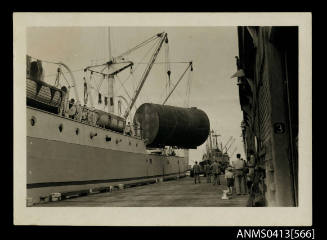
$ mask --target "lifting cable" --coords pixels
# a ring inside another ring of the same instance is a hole
[[[139,44],[123,53],[120,55],[116,57],[116,59],[120,59],[124,56],[129,54],[134,51],[140,48],[154,40],[160,38],[162,33],[158,34],[157,34],[153,36]]]
[[[185,106],[188,107],[189,107],[190,102],[190,98],[191,82],[192,72],[191,70],[188,74],[187,84],[186,97]]]
[[[157,44],[159,42],[155,42],[152,46],[146,53],[142,58],[142,62],[144,60]],[[132,75],[134,78],[134,75],[132,74],[131,73],[122,83],[123,86],[131,76]],[[140,65],[141,64],[137,64],[133,71],[134,74],[138,68]],[[120,87],[117,92],[119,93],[119,92],[121,88],[122,87]]]
[[[190,67],[192,72],[193,70],[192,62],[189,62],[189,65],[183,73],[177,82],[174,86],[173,88],[168,95],[162,104],[163,106],[167,101],[168,99],[174,91],[179,83],[182,79],[185,74]]]
[[[168,84],[168,88],[170,91],[171,77],[170,79],[171,73],[170,69],[169,56],[169,51],[168,38],[166,38],[165,43],[166,43],[165,52],[165,57],[164,61],[165,67],[165,71],[167,75]]]
[[[65,76],[63,72],[61,72],[61,74],[64,78],[69,87],[74,87],[74,85],[71,86]]]

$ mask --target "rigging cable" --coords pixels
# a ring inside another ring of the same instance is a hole
[[[143,61],[153,49],[157,44],[160,41],[156,42],[155,42],[142,58]],[[122,83],[123,86],[130,78],[131,76],[135,77],[134,76],[133,74],[130,74]],[[138,63],[134,69],[133,73],[135,73],[138,68],[139,68],[140,64],[139,65]],[[117,92],[119,93],[119,91],[120,91],[122,87],[120,87]]]
[[[177,82],[174,86],[172,90],[166,98],[162,104],[163,106],[167,101],[168,99],[174,91],[179,83],[182,79],[185,74],[190,67],[191,67],[191,71],[193,70],[192,66],[192,62],[190,62],[189,65],[183,73]]]
[[[115,58],[118,59],[119,59],[126,55],[130,54],[131,52],[136,50],[141,47],[156,39],[160,38],[161,35],[159,34],[157,34],[153,36],[139,44],[132,48],[126,51],[120,55]]]
[[[74,85],[71,86],[63,73],[63,72],[61,72],[62,74],[61,75],[63,76],[69,87],[74,87]]]
[[[189,107],[190,103],[190,96],[191,84],[192,76],[192,72],[191,70],[188,74],[187,87],[186,93],[186,97],[185,106],[188,107]]]

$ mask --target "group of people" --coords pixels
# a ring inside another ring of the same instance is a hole
[[[63,115],[66,117],[76,120],[80,122],[86,122],[92,125],[96,125],[98,117],[94,107],[91,109],[85,106],[86,105],[82,106],[79,102],[78,100],[76,103],[74,99],[71,99],[68,104],[65,110],[62,114]]]
[[[234,187],[237,195],[245,195],[250,193],[253,181],[254,174],[254,170],[255,158],[252,152],[246,162],[243,158],[242,160],[240,153],[236,155],[236,160],[232,161],[229,166],[224,169],[221,164],[215,161],[210,165],[208,163],[204,165],[203,169],[207,179],[207,183],[211,183],[212,175],[213,177],[213,185],[220,185],[220,175],[224,174],[227,184],[229,191],[229,195],[233,195],[233,191]],[[193,167],[194,181],[195,185],[197,182],[200,183],[200,177],[201,169],[199,164],[196,161]]]
[[[137,122],[134,124],[132,126],[130,122],[128,122],[125,127],[124,130],[124,134],[126,135],[140,137],[141,135],[141,127],[139,123]]]
[[[221,164],[216,160],[211,164],[208,163],[208,162],[204,165],[204,169],[203,169],[206,176],[207,182],[208,183],[213,183],[213,185],[220,185],[220,176],[223,172],[223,170]],[[200,177],[201,169],[200,164],[199,166],[198,162],[195,162],[195,164],[193,167],[194,181],[196,185],[197,181],[199,183],[201,183]],[[212,182],[212,178],[213,176],[213,180]]]
[[[68,99],[67,88],[63,87],[62,89],[64,92],[60,115],[69,118],[76,120],[80,122],[84,122],[95,126],[97,125],[98,115],[96,112],[94,107],[90,108],[89,109],[86,105],[82,106],[79,101],[75,101],[73,98],[68,101]],[[141,128],[139,123],[132,125],[128,122],[125,127],[124,130],[124,134],[126,135],[140,137],[141,135]]]

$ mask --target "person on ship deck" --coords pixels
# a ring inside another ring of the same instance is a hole
[[[131,136],[131,126],[129,121],[125,128],[125,133],[124,131],[125,135],[127,135]]]

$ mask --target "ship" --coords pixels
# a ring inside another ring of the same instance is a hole
[[[210,122],[205,112],[195,107],[182,107],[165,105],[167,98],[163,104],[144,103],[136,110],[131,124],[127,120],[135,102],[163,44],[168,42],[167,32],[154,35],[158,40],[158,44],[143,74],[138,87],[130,101],[124,115],[116,114],[112,111],[104,111],[87,105],[92,99],[88,97],[87,91],[84,91],[84,106],[76,87],[76,81],[74,75],[68,66],[63,63],[56,63],[59,67],[57,73],[59,77],[63,68],[69,75],[74,86],[66,86],[52,85],[44,81],[42,60],[26,56],[26,92],[27,162],[26,169],[27,183],[26,187],[29,206],[51,200],[51,196],[62,196],[66,193],[83,191],[90,192],[95,189],[106,188],[119,184],[128,184],[147,180],[162,181],[166,178],[177,178],[186,176],[189,164],[188,150],[196,148],[205,142],[209,134]],[[125,60],[123,54],[104,62],[101,66],[116,70],[106,73],[96,70],[96,66],[85,67],[84,71],[93,74],[102,74],[109,82],[113,80],[117,74],[131,67],[134,63]],[[114,103],[112,95],[105,99],[109,109]],[[193,68],[191,61],[187,69]],[[88,87],[84,80],[84,90]]]
[[[235,138],[231,137],[230,137],[224,145],[221,141],[219,145],[217,138],[222,135],[216,134],[214,130],[211,130],[206,141],[205,147],[205,151],[202,156],[202,161],[199,162],[201,174],[205,175],[206,177],[206,172],[204,171],[204,167],[206,164],[210,165],[214,162],[216,161],[219,165],[221,172],[225,172],[225,170],[230,164],[230,158],[229,151],[233,145]],[[236,149],[235,147],[231,154],[232,155],[233,155]],[[190,175],[193,176],[193,172],[191,171]]]

